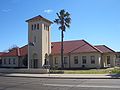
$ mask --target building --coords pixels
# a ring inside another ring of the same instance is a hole
[[[28,65],[27,61],[29,61],[27,59],[28,55],[27,57],[28,53],[27,51],[29,50],[27,50],[28,48],[27,44],[26,46],[24,46],[20,48],[16,47],[18,48],[15,48],[12,50],[8,52],[1,53],[0,55],[1,61],[0,59],[1,63],[0,62],[1,65],[0,66],[4,68],[23,68],[27,67],[27,63]]]
[[[65,41],[64,44],[64,68],[98,68],[111,67],[115,66],[115,52],[106,46],[105,45],[95,46],[94,46],[90,44],[84,40],[77,40],[73,41]],[[52,64],[50,65],[54,66],[58,66],[59,69],[61,67],[60,50],[60,42],[53,42],[52,45],[52,54],[51,52],[52,56]]]
[[[1,61],[1,67],[14,67],[18,68],[22,67],[35,68],[42,68],[47,65],[49,65],[52,67],[62,68],[61,67],[60,48],[60,42],[52,42],[51,44],[50,37],[50,26],[52,23],[51,21],[39,15],[40,16],[37,16],[28,20],[25,21],[28,22],[28,45],[25,46],[20,48],[16,48],[13,50],[9,52],[5,53],[0,53]],[[73,68],[99,68],[110,67],[114,67],[115,65],[115,51],[104,45],[94,46],[84,40],[74,40],[72,41],[64,41],[64,68],[68,69]]]

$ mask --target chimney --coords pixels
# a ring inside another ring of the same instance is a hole
[[[17,56],[20,56],[20,51],[19,46],[17,49],[16,47]]]

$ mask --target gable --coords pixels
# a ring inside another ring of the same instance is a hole
[[[94,46],[103,52],[104,53],[115,53],[115,51],[108,47],[104,45],[96,45],[98,46]]]
[[[75,40],[73,41],[65,41],[63,42],[64,48],[64,54],[71,53],[80,53],[93,52],[98,52],[103,53],[95,47],[91,45],[87,42],[84,40]],[[52,42],[52,51],[51,49],[52,53],[53,54],[60,54],[61,52],[61,42]]]

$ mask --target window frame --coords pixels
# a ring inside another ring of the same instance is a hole
[[[78,56],[74,56],[74,64],[78,64]]]
[[[91,64],[95,64],[95,56],[91,56],[90,58],[91,60]]]
[[[14,57],[13,60],[13,64],[16,64],[16,61],[15,63],[16,59]]]
[[[82,56],[82,64],[86,64],[87,62],[87,57],[86,56]]]
[[[68,64],[68,57],[64,57],[64,64]]]
[[[54,64],[58,64],[58,57],[54,57]]]

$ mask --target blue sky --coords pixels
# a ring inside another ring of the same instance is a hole
[[[27,23],[24,21],[35,16],[40,15],[52,21],[56,18],[56,12],[58,12],[62,9],[64,9],[70,13],[72,19],[71,28],[66,30],[64,40],[77,40],[84,39],[90,43],[94,45],[106,45],[116,51],[120,51],[120,43],[119,39],[120,33],[120,0],[0,0],[0,27],[1,31],[0,36],[0,51],[3,51],[14,45],[16,45],[20,47],[26,45],[27,43],[27,39],[28,35],[27,30]],[[52,31],[51,32],[51,41],[60,41],[60,32],[57,28],[59,27],[55,24],[54,23],[51,27]]]

